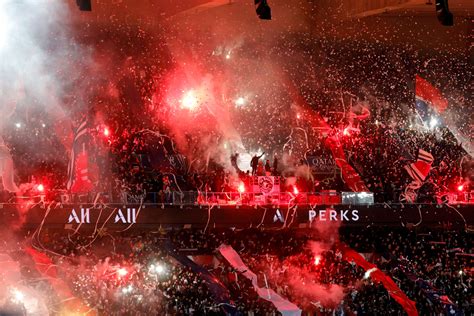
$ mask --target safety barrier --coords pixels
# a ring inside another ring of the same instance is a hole
[[[374,197],[374,193],[368,192],[337,192],[333,190],[319,192],[300,192],[296,194],[291,192],[272,193],[268,194],[247,192],[221,192],[187,191],[148,192],[140,194],[132,194],[124,192],[120,194],[116,195],[106,192],[102,192],[79,194],[72,194],[64,192],[59,192],[56,194],[19,197],[13,197],[3,203],[14,203],[23,200],[38,203],[51,201],[55,201],[65,204],[98,203],[140,204],[181,205],[272,205],[369,205],[375,204]],[[465,192],[464,194],[456,193],[449,193],[438,197],[437,202],[431,204],[474,204],[474,192]]]

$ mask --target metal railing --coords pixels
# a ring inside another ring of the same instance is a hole
[[[174,191],[172,197],[172,203],[175,205],[257,205],[287,205],[291,204],[308,205],[327,204],[334,205],[342,203],[341,193],[333,192],[304,192],[296,194],[288,192],[274,193],[267,194],[247,192],[243,193],[235,192],[198,192],[194,191],[178,192]]]
[[[72,194],[64,192],[59,192],[53,196],[40,195],[29,197],[22,197],[22,199],[38,202],[56,201],[65,204],[103,203],[110,204],[119,204],[176,205],[182,206],[187,205],[248,205],[252,206],[261,205],[288,205],[292,204],[303,205],[367,205],[376,204],[374,200],[374,193],[368,192],[338,192],[334,191],[314,192],[301,192],[297,194],[289,192],[272,193],[268,194],[247,192],[242,193],[236,192],[172,191],[150,192],[140,194],[132,194],[125,192],[114,195],[108,192],[98,192],[82,194]],[[474,204],[474,191],[472,192],[467,192],[457,199],[452,198],[430,204]],[[18,198],[14,198],[2,203],[14,203],[18,202]]]

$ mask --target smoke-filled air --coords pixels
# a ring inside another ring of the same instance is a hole
[[[369,1],[347,0],[0,0],[0,293],[0,315],[410,315],[473,315],[472,230],[474,219],[474,117],[472,74],[472,35],[474,6],[469,0],[391,0]]]

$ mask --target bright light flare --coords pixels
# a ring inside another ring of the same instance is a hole
[[[14,302],[23,302],[25,298],[25,295],[19,290],[15,288],[11,290]]]
[[[22,127],[22,124],[19,122],[18,121],[15,125],[15,127],[19,129],[20,128]]]
[[[117,270],[117,274],[121,277],[123,277],[127,275],[128,273],[127,269],[123,268],[121,268]]]
[[[245,98],[241,97],[238,97],[235,101],[235,105],[240,106],[241,106],[245,105],[246,101]]]
[[[460,193],[461,192],[464,190],[464,185],[462,184],[458,186],[457,189]]]
[[[153,274],[161,274],[165,273],[165,267],[163,265],[159,264],[151,264],[149,268],[149,272]]]
[[[293,188],[293,193],[296,195],[300,194],[299,193],[299,191],[297,187],[295,185]]]
[[[239,193],[244,193],[245,191],[245,186],[243,182],[240,182],[239,187],[238,185],[238,189]]]
[[[321,262],[321,256],[317,255],[319,256],[315,256],[314,263],[315,266],[318,266]]]
[[[104,136],[108,137],[109,135],[110,137],[110,130],[106,127],[105,127],[103,132]]]
[[[45,189],[43,184],[39,184],[37,187],[37,190],[40,192],[44,192],[44,188]]]
[[[122,293],[124,294],[128,294],[132,292],[133,290],[133,289],[132,285],[128,285],[127,287],[122,288]]]
[[[368,270],[367,270],[364,275],[363,279],[368,279],[373,272],[377,270],[377,268],[372,268]]]
[[[437,127],[438,121],[435,117],[434,117],[432,118],[431,119],[429,125],[432,130],[436,125]]]
[[[194,90],[190,90],[184,94],[181,100],[181,104],[182,108],[190,110],[195,110],[198,106],[199,104],[198,99]]]
[[[161,265],[157,265],[156,267],[155,265],[155,270],[158,274],[162,274],[165,270],[163,266]]]
[[[349,127],[346,127],[343,131],[343,135],[346,136],[350,136],[350,134]]]

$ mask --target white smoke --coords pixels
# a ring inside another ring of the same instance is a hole
[[[0,289],[0,313],[13,314],[18,311],[13,311],[5,310],[4,306],[11,305],[11,302],[18,306],[23,306],[26,313],[26,315],[49,315],[48,309],[46,304],[47,300],[45,295],[34,288],[24,284],[21,273],[19,263],[13,260],[9,255],[0,252],[0,261],[2,264],[2,268],[0,272],[0,283],[2,286]]]
[[[68,8],[64,1],[52,1],[21,0],[17,1],[0,1],[0,66],[1,72],[0,91],[2,91],[1,101],[2,126],[8,121],[8,115],[4,116],[5,113],[11,114],[17,102],[26,97],[37,102],[34,103],[53,108],[59,106],[58,99],[62,96],[64,84],[60,77],[59,70],[66,58],[75,58],[71,54],[72,40],[68,39],[61,22],[66,20]]]
[[[46,114],[53,123],[62,121],[65,126],[70,126],[68,110],[63,106],[66,101],[71,109],[78,110],[82,109],[85,94],[80,83],[85,72],[83,67],[90,62],[89,52],[76,42],[69,29],[71,19],[67,1],[9,0],[0,0],[0,136],[21,129],[29,130],[28,122],[38,122],[35,113],[41,112]],[[35,139],[30,137],[27,133],[18,140],[26,148],[33,150],[48,150],[34,145]],[[26,118],[26,122],[16,121],[12,118]],[[53,126],[48,126],[50,132],[54,134]]]

